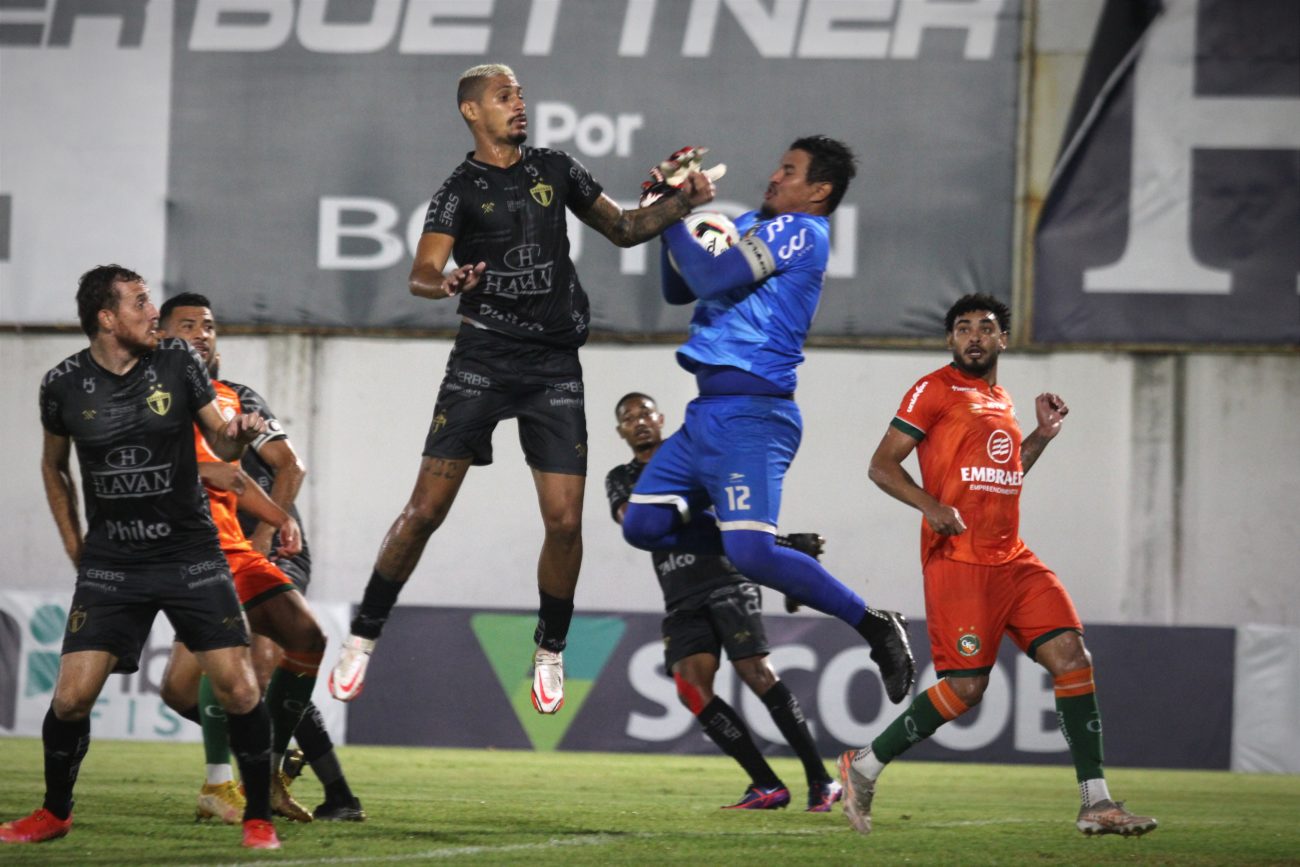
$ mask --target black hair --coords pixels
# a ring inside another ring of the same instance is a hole
[[[814,135],[799,138],[791,144],[789,149],[806,151],[811,157],[806,177],[808,184],[830,182],[832,191],[826,200],[827,214],[834,213],[848,188],[850,182],[856,175],[856,158],[849,147],[842,142],[823,135]]]
[[[657,403],[654,398],[644,393],[634,391],[626,394],[617,401],[615,407],[615,412],[616,420],[620,420],[620,411],[622,406],[630,400],[639,399],[648,401],[651,403]]]
[[[211,310],[212,306],[208,298],[201,294],[194,292],[184,292],[165,300],[160,309],[160,323],[168,320],[173,310],[178,307],[204,307]]]
[[[948,311],[945,317],[945,333],[952,333],[957,317],[963,314],[982,310],[991,312],[995,315],[1001,332],[1010,332],[1011,314],[1007,305],[988,294],[980,293],[972,293],[964,296],[956,301]]]

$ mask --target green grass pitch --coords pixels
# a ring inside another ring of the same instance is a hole
[[[735,763],[721,757],[343,747],[340,757],[371,819],[363,824],[276,822],[284,847],[280,852],[249,852],[238,847],[238,828],[193,821],[194,797],[201,782],[203,756],[199,745],[96,741],[82,768],[73,832],[62,841],[0,849],[4,865],[200,865],[280,863],[298,865],[465,863],[506,864],[1134,864],[1203,865],[1300,864],[1300,777],[1114,768],[1109,775],[1112,791],[1138,811],[1158,816],[1162,826],[1144,838],[1085,837],[1072,828],[1077,805],[1072,771],[1065,767],[1007,766],[897,762],[882,778],[875,809],[876,831],[867,838],[853,832],[841,814],[804,814],[801,767],[792,759],[775,759],[773,765],[788,783],[798,782],[791,810],[735,813],[717,808],[741,795],[745,783]],[[34,739],[0,739],[0,818],[13,819],[39,806],[42,791],[40,743]],[[309,810],[321,799],[320,787],[308,771],[293,789]]]

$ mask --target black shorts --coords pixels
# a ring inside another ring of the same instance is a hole
[[[106,651],[118,657],[116,673],[131,673],[139,668],[139,656],[158,612],[162,610],[176,631],[176,639],[195,652],[248,645],[250,639],[226,559],[216,547],[187,562],[99,565],[82,563],[78,576],[61,652]]]
[[[301,558],[296,556],[276,559],[272,561],[293,583],[298,592],[305,596],[311,577],[309,561],[305,564]]]
[[[512,417],[518,420],[519,439],[529,466],[540,471],[585,476],[587,471],[587,438],[582,372],[576,348],[561,348],[525,342],[463,324],[451,352],[422,454],[428,457],[451,459],[471,458],[473,465],[489,465],[493,458],[491,436],[498,422]]]
[[[720,649],[724,648],[730,661],[767,654],[769,649],[761,616],[761,592],[758,586],[748,581],[726,585],[688,599],[671,609],[662,622],[666,670],[671,673],[673,665],[685,657],[698,653],[720,656]]]

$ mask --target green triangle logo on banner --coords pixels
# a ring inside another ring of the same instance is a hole
[[[536,616],[480,613],[470,617],[471,627],[526,734],[536,751],[553,751],[563,738],[625,630],[625,622],[619,617],[573,617],[564,654],[565,682],[564,686],[565,702],[558,714],[548,715],[538,714],[531,704],[532,670]]]

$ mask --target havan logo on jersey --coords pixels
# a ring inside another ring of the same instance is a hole
[[[172,489],[173,465],[169,463],[149,465],[153,453],[143,446],[130,445],[114,449],[105,456],[105,462],[110,469],[92,470],[88,473],[94,493],[99,499],[114,499],[153,496],[169,493]]]

